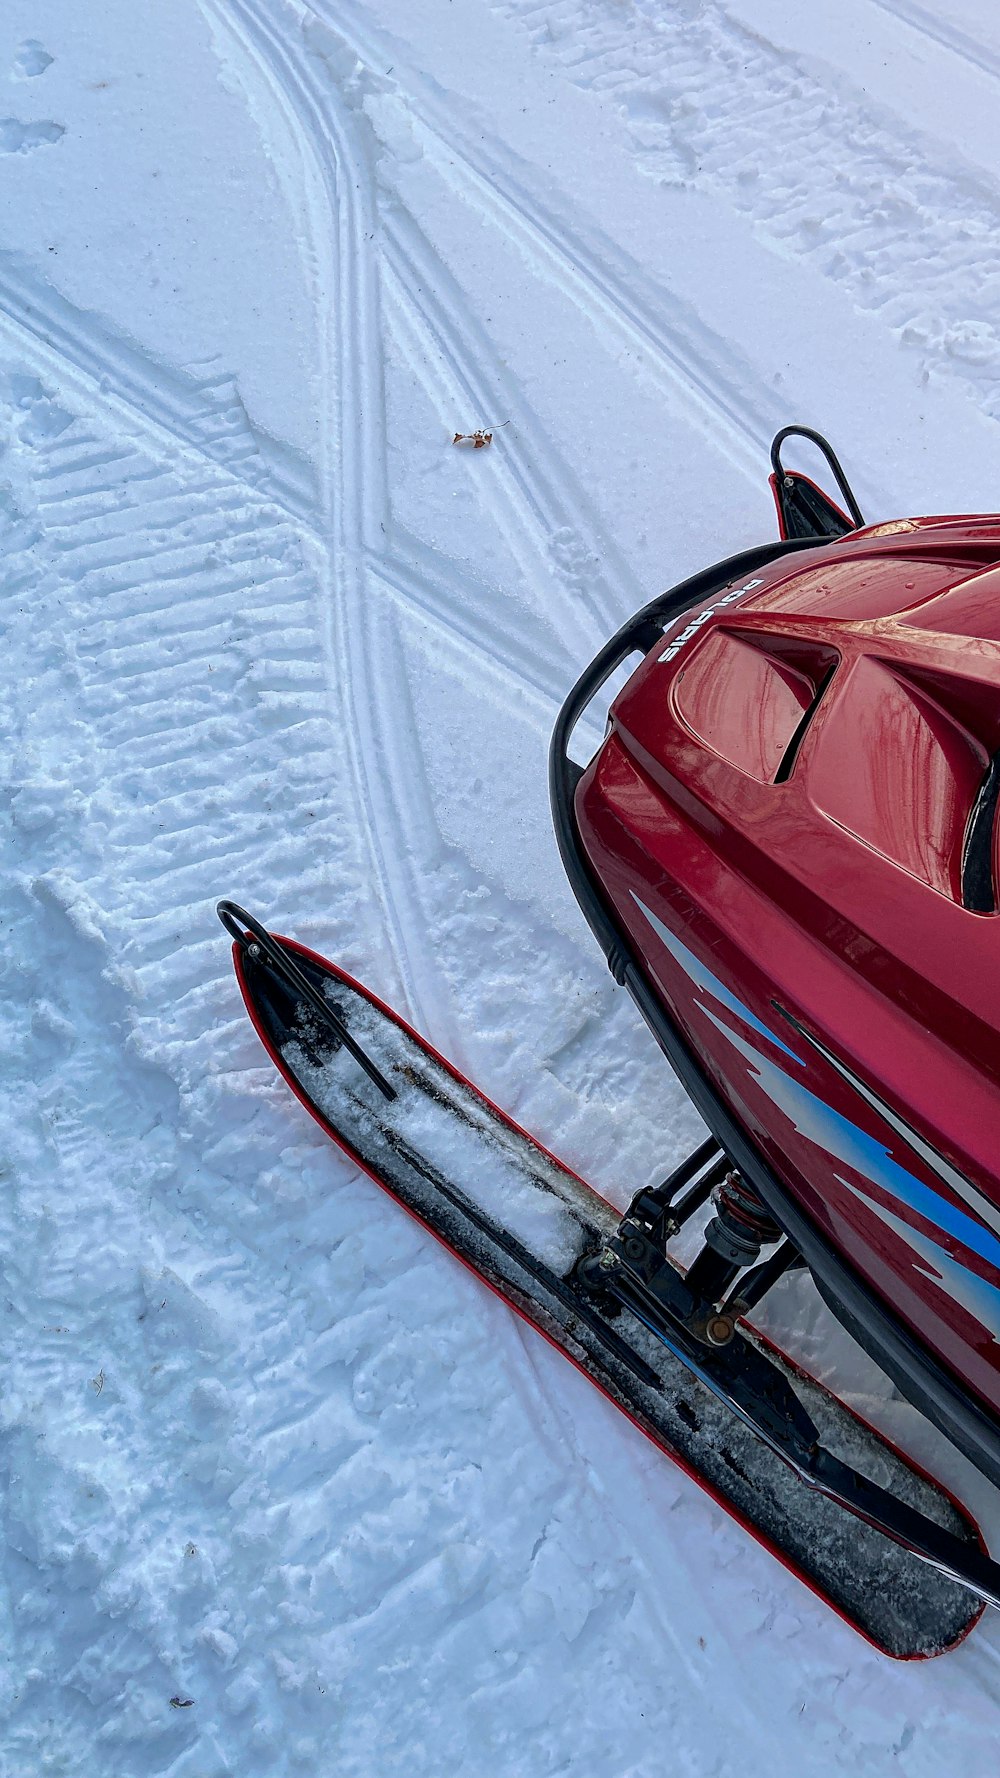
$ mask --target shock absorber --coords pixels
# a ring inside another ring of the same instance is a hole
[[[758,1262],[762,1247],[780,1240],[782,1232],[756,1192],[738,1172],[730,1171],[714,1193],[715,1213],[705,1229],[704,1245],[686,1275],[687,1286],[699,1301],[708,1304],[720,1303],[739,1271]]]

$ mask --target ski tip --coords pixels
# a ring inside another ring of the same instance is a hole
[[[326,1000],[316,984],[302,970],[308,956],[288,940],[278,940],[257,920],[238,904],[226,898],[216,904],[218,917],[238,948],[237,972],[242,984],[245,961],[270,968],[281,978],[287,988],[332,1030],[338,1044],[345,1047],[388,1102],[397,1098],[397,1089],[352,1035],[335,1009]]]

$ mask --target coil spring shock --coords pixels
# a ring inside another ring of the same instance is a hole
[[[782,1232],[757,1193],[738,1172],[732,1171],[725,1176],[715,1193],[716,1215],[706,1229],[706,1238],[721,1253],[731,1252],[732,1262],[747,1266],[756,1263],[762,1247],[779,1239]],[[715,1225],[722,1225],[715,1233]]]
[[[690,1290],[705,1303],[718,1303],[739,1272],[758,1261],[763,1246],[779,1240],[782,1232],[756,1192],[738,1172],[730,1171],[717,1188],[714,1195],[715,1213],[705,1229],[705,1244],[687,1273],[686,1281]]]

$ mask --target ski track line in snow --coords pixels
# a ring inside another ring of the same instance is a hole
[[[595,521],[584,496],[512,376],[501,368],[488,338],[468,310],[467,301],[410,217],[392,208],[385,219],[384,242],[386,269],[397,312],[403,319],[403,343],[411,342],[409,357],[414,370],[438,398],[446,387],[452,411],[505,415],[516,432],[516,449],[499,450],[490,480],[504,535],[530,586],[541,562],[549,570],[555,564],[567,621],[598,645],[645,599],[641,587],[616,546]],[[433,379],[428,380],[432,366],[426,342],[433,348]]]
[[[393,596],[398,596],[404,613],[428,614],[441,636],[463,655],[473,670],[481,673],[484,654],[496,671],[508,679],[512,690],[529,699],[541,726],[548,727],[565,694],[567,682],[565,660],[547,657],[514,630],[503,625],[492,589],[463,576],[460,599],[449,581],[440,587],[435,581],[435,564],[422,558],[420,541],[414,539],[403,562],[399,549],[385,555],[371,554],[368,567]]]
[[[337,314],[351,317],[352,331],[342,335],[339,395],[340,412],[363,416],[365,448],[358,456],[366,467],[358,471],[350,444],[335,458],[344,482],[341,499],[333,501],[335,523],[339,511],[340,541],[336,556],[351,581],[340,602],[351,652],[339,675],[354,696],[353,727],[358,736],[357,773],[364,802],[363,824],[375,857],[398,956],[406,954],[406,932],[430,933],[420,878],[427,881],[442,862],[437,846],[429,856],[419,825],[408,818],[412,805],[430,807],[417,729],[401,720],[410,703],[404,683],[405,666],[395,638],[377,649],[370,634],[377,595],[363,574],[367,561],[377,570],[383,560],[395,603],[411,578],[404,563],[400,574],[393,573],[393,532],[386,520],[388,501],[382,420],[381,354],[371,349],[379,334],[379,316],[371,255],[363,244],[376,233],[368,165],[349,140],[313,76],[312,56],[297,68],[251,8],[240,7],[246,29],[274,55],[274,77],[295,109],[299,126],[332,202],[340,183],[348,196],[348,218],[341,217],[338,274],[349,290],[336,303]],[[440,979],[428,963],[426,935],[402,977],[411,1013],[428,1028],[444,1027]],[[518,670],[509,648],[497,655],[480,637],[479,653],[511,674]],[[468,584],[451,570],[444,579],[457,605],[468,607]],[[436,606],[439,619],[445,619],[441,598],[425,599],[421,607]],[[351,419],[341,419],[343,437],[350,439]],[[349,280],[365,279],[364,288],[356,292]],[[358,327],[358,316],[367,316],[367,327]]]
[[[181,445],[185,458],[201,458],[255,498],[264,494],[314,536],[325,535],[317,510],[318,492],[305,464],[295,476],[269,459],[278,454],[268,442],[268,459],[260,458],[260,441],[247,420],[233,377],[220,372],[202,379],[157,363],[117,336],[98,317],[78,310],[24,266],[16,254],[0,254],[0,331],[9,338],[12,349],[25,350],[34,367],[90,405],[124,420],[128,430],[149,439],[154,449]],[[410,561],[392,575],[397,601],[404,606],[411,595],[420,617],[450,634],[469,582],[427,544],[422,545],[423,572],[418,574]],[[497,645],[488,620],[468,628],[465,638],[472,655],[519,687],[520,673],[510,643]],[[566,675],[552,680],[551,699],[559,699]],[[87,487],[78,495],[80,502],[96,498]],[[384,564],[394,563],[390,548]],[[400,533],[393,528],[390,546]]]
[[[714,448],[721,449],[750,480],[759,479],[760,460],[780,422],[777,402],[771,422],[753,422],[745,396],[746,383],[733,377],[726,384],[710,366],[707,353],[694,343],[696,330],[704,341],[708,330],[694,327],[679,303],[662,293],[658,304],[642,300],[643,279],[637,266],[617,278],[607,264],[615,252],[609,240],[600,251],[586,252],[579,235],[559,227],[553,213],[545,211],[503,172],[498,157],[462,156],[456,137],[426,125],[421,134],[438,149],[437,170],[456,187],[470,189],[483,213],[497,220],[506,233],[526,246],[536,261],[555,269],[563,287],[586,312],[599,332],[623,338],[632,349],[639,348],[643,369],[664,384],[673,401],[679,393],[687,411]]]
[[[336,313],[350,317],[351,331],[341,331],[337,391],[343,439],[351,430],[345,414],[359,417],[363,447],[359,453],[347,447],[337,455],[341,496],[333,499],[333,523],[339,528],[336,567],[341,577],[340,605],[348,652],[340,674],[354,707],[350,726],[367,831],[376,862],[397,957],[407,959],[402,971],[410,1011],[426,1024],[441,1029],[440,987],[425,961],[426,943],[417,958],[407,955],[406,932],[426,928],[419,865],[399,839],[400,812],[406,809],[422,766],[417,734],[401,732],[399,699],[368,635],[370,597],[363,578],[365,555],[386,553],[387,478],[379,416],[384,412],[380,359],[375,349],[379,334],[379,303],[372,254],[364,250],[365,240],[378,232],[369,164],[353,143],[339,109],[316,81],[317,56],[310,52],[293,59],[268,20],[243,0],[234,9],[292,110],[333,206],[343,190],[335,288],[340,290]],[[536,468],[544,494],[537,525],[540,548],[554,541],[565,551],[574,530],[565,523],[566,476],[553,496],[537,450],[527,466],[517,469],[521,488],[530,491],[530,475]],[[426,284],[439,284],[444,270],[426,249],[421,270]],[[451,325],[439,329],[442,349],[452,366],[462,361],[450,339]],[[577,578],[592,579],[591,551],[587,551]],[[622,594],[605,583],[605,607],[611,609]],[[491,353],[486,338],[476,340],[472,356]],[[575,496],[572,516],[585,515],[585,501]],[[621,607],[599,625],[601,635],[616,621]],[[538,495],[530,494],[532,514],[539,515]],[[457,589],[465,599],[468,591],[459,581]],[[623,564],[620,579],[629,580]]]
[[[419,619],[428,618],[442,639],[461,647],[478,678],[487,670],[491,679],[508,680],[508,690],[516,695],[536,693],[545,705],[538,718],[547,730],[567,691],[569,667],[566,656],[542,631],[526,638],[522,627],[504,619],[504,595],[500,588],[463,567],[459,568],[399,525],[393,524],[391,549],[366,553],[369,566],[405,612]]]
[[[371,656],[365,554],[387,530],[389,500],[384,448],[384,399],[381,374],[379,296],[372,254],[364,252],[365,240],[376,233],[370,168],[349,142],[347,132],[304,55],[293,55],[270,15],[241,0],[234,0],[229,16],[238,22],[244,49],[296,127],[320,195],[311,208],[318,217],[324,203],[328,226],[312,244],[335,318],[334,362],[325,381],[327,533],[324,551],[330,596],[324,627],[328,681],[339,702],[339,721],[358,795],[360,827],[370,854],[384,922],[399,974],[404,1006],[410,1016],[432,1026],[442,1021],[439,985],[422,952],[414,950],[407,934],[425,930],[423,903],[412,861],[396,843],[406,780],[399,781],[398,703],[382,663]],[[419,766],[419,748],[406,748],[408,766]],[[294,44],[301,34],[295,27],[288,35]],[[331,253],[326,238],[330,234],[336,245]]]
[[[473,194],[479,206],[556,275],[578,304],[582,295],[595,326],[641,352],[643,365],[663,382],[674,400],[680,394],[694,422],[756,485],[761,457],[787,416],[782,405],[771,397],[749,365],[740,360],[731,345],[709,331],[698,316],[564,201],[562,217],[532,192],[533,170],[477,125],[474,130],[464,119],[458,101],[443,103],[420,74],[408,68],[406,89],[375,75],[378,85],[402,97],[416,134],[435,147],[431,162],[445,181]],[[320,0],[316,9],[341,32],[370,70],[383,66],[390,52],[355,14],[349,23]]]
[[[234,379],[217,368],[202,376],[156,362],[97,315],[81,311],[61,295],[14,252],[3,250],[0,255],[0,324],[17,345],[29,341],[33,356],[53,372],[57,383],[75,385],[80,396],[115,408],[138,422],[143,431],[203,457],[258,494],[265,493],[292,516],[308,522],[315,505],[316,491],[310,465],[294,451],[262,437],[250,423]]]
[[[497,13],[522,24],[541,53],[554,57],[578,85],[596,90],[618,105],[637,150],[638,166],[659,179],[716,193],[745,214],[765,239],[815,265],[823,276],[843,286],[860,309],[876,311],[907,348],[918,350],[927,369],[961,381],[991,418],[1000,416],[1000,331],[992,295],[1000,278],[1000,195],[988,175],[965,165],[940,141],[918,135],[903,120],[839,77],[828,86],[791,53],[743,27],[719,5],[662,8],[656,0],[638,0],[626,13],[600,0],[490,0]]]
[[[1000,78],[1000,55],[948,20],[933,14],[913,0],[873,0],[873,4],[888,15],[905,23],[917,32],[993,78]]]

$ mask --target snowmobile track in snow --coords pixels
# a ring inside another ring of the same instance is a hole
[[[841,284],[859,307],[871,309],[938,374],[962,381],[990,416],[1000,415],[1000,331],[987,292],[1000,275],[997,223],[1000,189],[994,179],[937,143],[933,161],[910,122],[879,105],[846,78],[831,87],[799,56],[746,27],[720,4],[706,5],[695,15],[640,0],[627,18],[603,0],[490,0],[499,15],[521,22],[541,54],[553,57],[575,82],[617,102],[640,161],[654,177],[718,194],[741,210],[766,239],[816,265],[825,277]],[[908,21],[920,25],[916,7]]]
[[[82,401],[119,414],[126,424],[168,449],[178,445],[231,475],[236,484],[271,499],[299,522],[308,523],[315,504],[315,489],[307,463],[259,436],[251,426],[233,378],[216,367],[200,375],[157,362],[121,336],[100,317],[77,309],[13,252],[0,252],[0,331],[63,388],[70,387]]]

